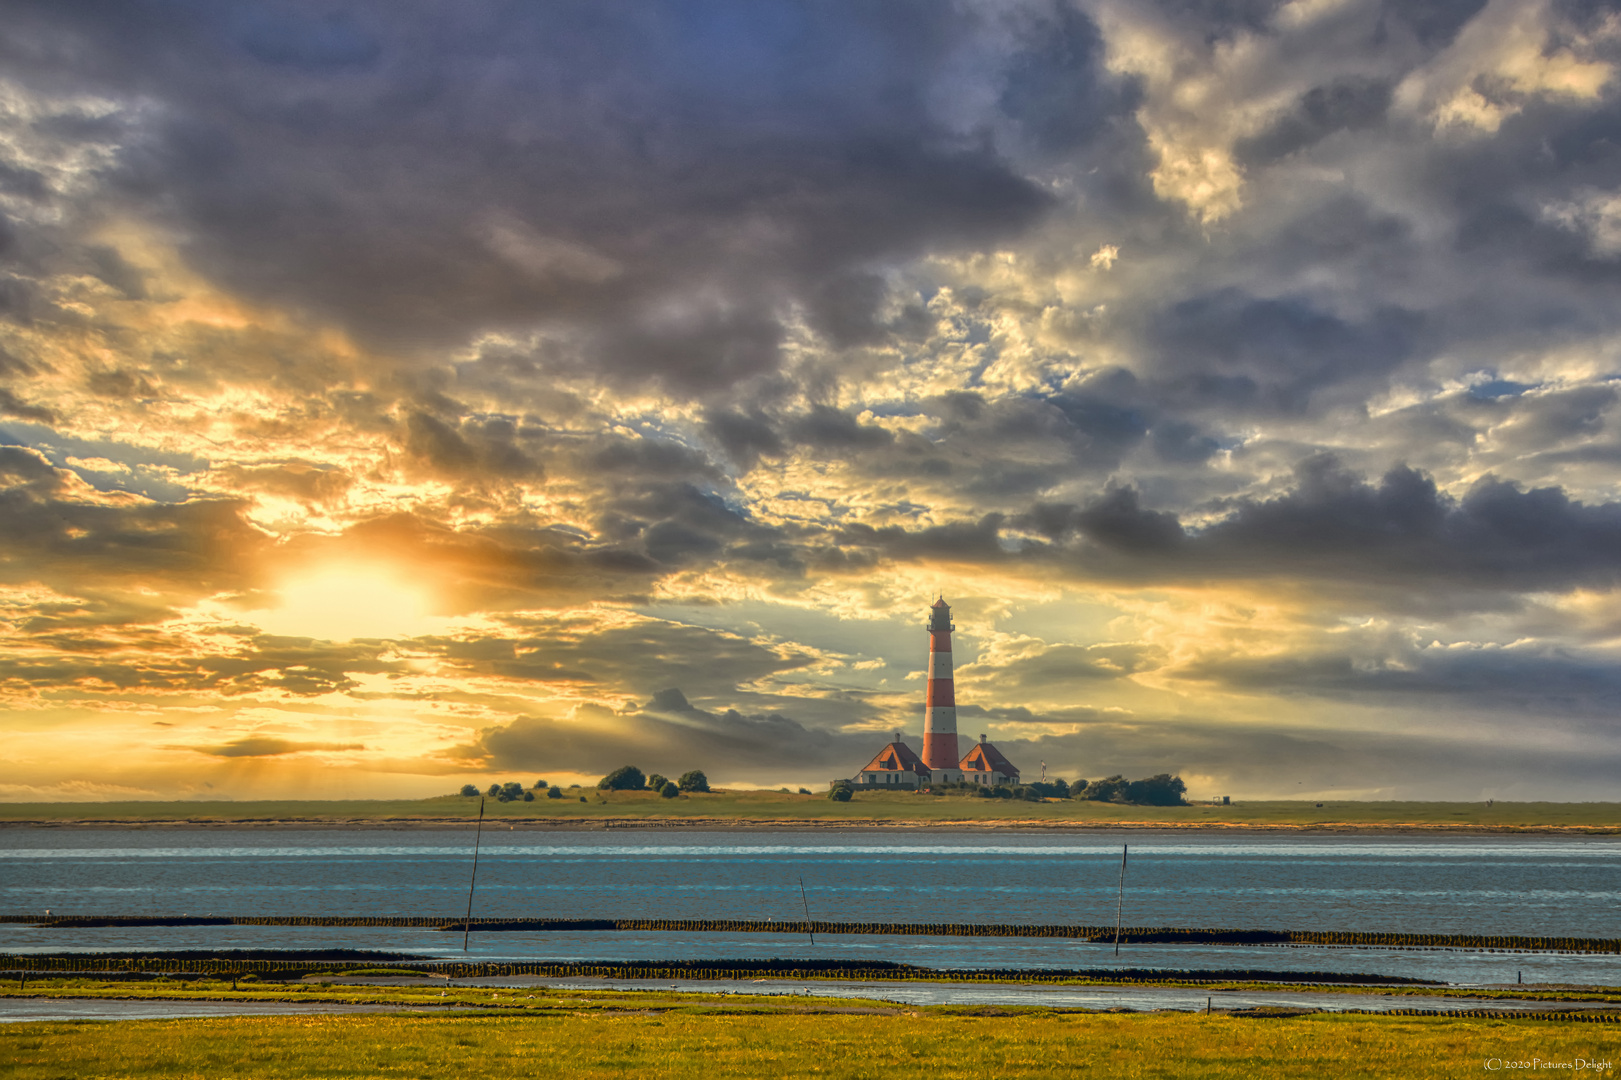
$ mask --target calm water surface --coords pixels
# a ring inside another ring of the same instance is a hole
[[[1621,843],[1611,839],[1230,836],[1157,833],[927,833],[910,829],[759,833],[623,831],[579,833],[485,832],[473,913],[488,916],[802,919],[801,877],[814,918],[829,920],[1111,924],[1115,916],[1121,843],[1130,843],[1124,914],[1126,925],[1621,936]],[[458,915],[466,909],[471,830],[118,830],[2,829],[0,833],[0,910],[8,913]],[[1131,946],[1115,961],[1111,948],[1074,942],[819,936],[815,945],[789,935],[473,934],[473,952],[482,958],[567,959],[698,957],[847,956],[947,966],[1158,966],[1380,971],[1472,982],[1560,979],[1621,983],[1618,959],[1377,950]],[[0,924],[0,951],[121,948],[306,947],[339,945],[459,955],[460,934],[347,928],[129,928],[64,932]]]

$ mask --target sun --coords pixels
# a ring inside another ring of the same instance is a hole
[[[249,618],[264,631],[275,635],[343,641],[359,638],[397,639],[445,631],[450,620],[431,613],[429,597],[424,589],[409,582],[403,572],[355,565],[331,565],[289,577],[276,591],[280,605],[252,612]]]

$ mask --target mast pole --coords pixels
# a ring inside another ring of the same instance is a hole
[[[468,940],[470,933],[470,921],[473,902],[474,887],[476,882],[476,873],[484,812],[485,808],[485,799],[481,796],[478,821],[475,837],[475,846],[469,890],[466,919],[464,923],[464,953],[468,952]]]
[[[1123,844],[1122,851],[1122,857],[1119,875],[1119,889],[1117,903],[1117,929],[1115,938],[1114,949],[1115,956],[1119,957],[1119,949],[1123,909],[1123,883],[1127,860],[1128,845]]]

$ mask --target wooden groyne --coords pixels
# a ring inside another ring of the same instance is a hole
[[[0,915],[0,923],[24,923],[41,928],[260,926],[388,928],[460,931],[469,924],[476,932],[633,932],[858,935],[966,937],[1006,937],[1114,941],[1115,927],[1062,924],[915,923],[677,919],[584,919],[430,916],[311,916],[289,915],[230,916],[94,915],[66,916]],[[1121,928],[1121,943],[1253,946],[1317,946],[1604,954],[1621,954],[1621,939],[1557,936],[1158,927]]]

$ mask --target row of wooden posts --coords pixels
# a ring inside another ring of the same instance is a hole
[[[427,916],[118,916],[52,916],[0,915],[0,923],[23,923],[49,928],[218,925],[401,928],[471,932],[614,932],[850,934],[858,935],[1045,938],[1145,944],[1288,945],[1489,950],[1621,954],[1621,939],[1498,935],[1216,928],[1098,926],[1051,924],[918,923],[685,919],[596,919]]]
[[[252,975],[285,980],[316,974],[340,976],[356,970],[385,968],[450,979],[525,976],[564,978],[739,980],[756,978],[971,981],[1162,983],[1168,980],[1181,983],[1285,982],[1305,986],[1340,986],[1361,983],[1435,985],[1432,980],[1326,972],[1305,972],[1136,969],[932,969],[890,962],[796,960],[732,960],[620,962],[600,963],[420,961],[277,959],[166,955],[131,956],[127,955],[0,955],[0,971],[66,975],[131,974],[238,977]]]

